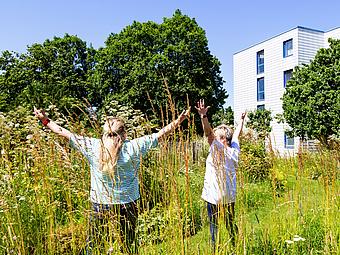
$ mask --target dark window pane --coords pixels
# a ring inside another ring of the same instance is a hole
[[[257,81],[257,101],[263,101],[265,99],[264,90],[264,78],[259,78]]]
[[[293,72],[293,71],[291,68],[290,70],[284,71],[284,87],[286,87],[287,82],[291,79]]]
[[[284,41],[283,44],[283,56],[284,58],[292,55],[293,53],[293,39],[289,39],[291,40]]]
[[[264,50],[257,52],[257,74],[263,73],[264,71]]]

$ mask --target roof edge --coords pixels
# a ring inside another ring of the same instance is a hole
[[[337,29],[340,29],[340,27],[336,27],[332,29],[331,29],[325,32],[327,33],[333,31]]]
[[[252,45],[242,50],[236,52],[232,55],[235,55],[246,50],[251,48],[255,46],[270,40],[277,37],[294,30],[297,29],[302,29],[311,31],[321,33],[325,33],[324,31],[310,28],[301,26],[297,26],[295,27],[290,29],[277,35],[271,37],[258,43]],[[340,27],[338,27],[328,31],[326,32],[329,32],[338,28]]]

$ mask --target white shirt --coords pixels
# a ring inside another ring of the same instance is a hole
[[[209,154],[206,161],[206,168],[202,198],[206,201],[212,204],[217,204],[221,203],[224,204],[228,203],[235,202],[236,198],[236,170],[238,163],[238,159],[240,151],[239,143],[237,139],[232,140],[231,147],[226,147],[221,143],[215,139],[212,143],[210,147]]]

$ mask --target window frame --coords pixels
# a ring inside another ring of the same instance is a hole
[[[284,87],[285,89],[286,87],[287,82],[291,79],[293,73],[293,69],[287,69],[289,70],[286,70],[283,72],[284,84],[283,83]],[[290,73],[290,76],[288,80],[286,74]]]
[[[261,102],[265,100],[265,90],[264,77],[260,77],[262,78],[258,78],[257,81],[257,102]],[[263,90],[259,90],[259,81],[263,81]],[[263,93],[263,98],[260,98],[260,92],[262,96]]]
[[[261,74],[264,73],[264,50],[259,50],[261,51],[258,51],[256,56],[257,66],[257,74]],[[262,61],[260,61],[261,59],[263,60],[261,64],[260,62]],[[262,58],[260,56],[262,55],[263,56]]]
[[[257,110],[265,110],[265,104],[260,104],[262,105],[257,105]]]
[[[292,38],[283,42],[283,58],[286,58],[293,55],[293,40]],[[288,48],[289,45],[291,45],[291,48]]]
[[[284,148],[287,149],[294,149],[295,145],[294,137],[289,137],[285,131],[284,133]],[[288,141],[292,141],[292,143],[290,142]]]

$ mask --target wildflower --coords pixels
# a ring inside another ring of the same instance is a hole
[[[19,201],[24,201],[25,199],[25,197],[23,196],[19,196]]]
[[[295,235],[293,239],[293,241],[297,242],[300,241],[305,241],[305,238],[303,238],[297,235]]]
[[[7,174],[3,175],[3,178],[4,182],[8,182],[11,178],[11,176]]]
[[[110,254],[112,254],[114,250],[113,247],[111,247],[109,248],[107,253]]]
[[[13,126],[16,128],[17,128],[21,125],[18,123],[17,123]]]
[[[295,242],[291,240],[286,240],[284,241],[288,244],[293,244]]]

